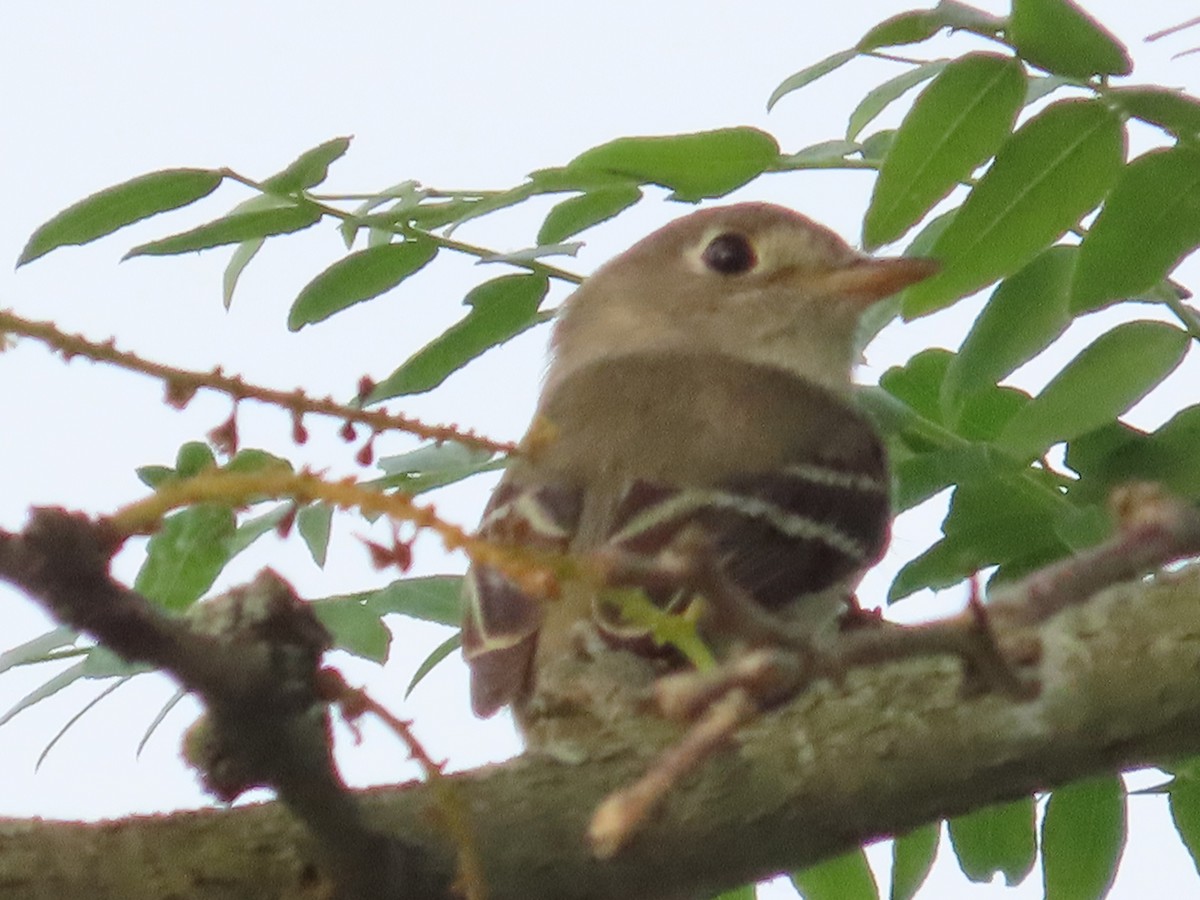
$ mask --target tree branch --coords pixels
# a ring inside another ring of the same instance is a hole
[[[732,749],[711,759],[619,856],[602,863],[591,855],[584,833],[595,806],[616,786],[629,783],[645,770],[646,757],[631,754],[574,766],[543,758],[522,759],[455,777],[472,811],[490,899],[688,898],[815,862],[871,838],[899,833],[926,822],[1100,773],[1200,751],[1200,570],[1192,568],[1146,581],[1118,585],[1035,626],[1043,648],[1040,696],[1029,702],[992,694],[963,698],[960,662],[950,657],[907,660],[849,672],[839,685],[821,681],[801,697],[741,731]],[[0,881],[14,900],[42,897],[50,884],[56,896],[136,899],[163,896],[173,884],[187,897],[286,897],[314,887],[316,847],[275,803],[255,807],[90,825],[28,821],[0,822]],[[436,801],[426,785],[368,791],[360,796],[370,824],[425,852],[433,873],[447,885],[455,868],[455,849],[429,822]]]

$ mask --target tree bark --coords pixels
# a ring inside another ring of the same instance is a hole
[[[1040,624],[1042,691],[1026,702],[995,694],[964,697],[960,661],[950,657],[917,659],[852,670],[838,684],[821,681],[787,706],[742,729],[732,747],[713,758],[671,796],[663,810],[612,861],[595,860],[584,837],[593,810],[606,794],[643,774],[650,757],[632,753],[579,766],[531,756],[453,777],[470,809],[491,900],[602,900],[606,898],[691,898],[816,862],[873,838],[897,834],[924,823],[1083,778],[1200,751],[1200,567],[1112,587]],[[0,819],[0,891],[6,898],[217,898],[326,897],[331,889],[316,864],[318,847],[277,803],[223,811],[203,811],[94,824]],[[437,824],[437,807],[428,786],[415,784],[369,791],[361,796],[373,824],[428,852],[447,892],[454,875],[456,849]]]

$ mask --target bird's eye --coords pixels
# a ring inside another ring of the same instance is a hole
[[[745,236],[734,232],[725,232],[712,239],[700,255],[707,268],[724,275],[734,275],[746,272],[753,268],[758,260],[753,248]]]

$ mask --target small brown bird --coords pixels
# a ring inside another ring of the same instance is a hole
[[[882,555],[890,531],[888,478],[881,440],[849,400],[855,326],[866,307],[934,273],[934,262],[916,258],[875,259],[859,253],[827,229],[781,206],[747,203],[696,212],[663,227],[599,269],[566,302],[553,334],[553,355],[533,426],[486,508],[479,531],[488,538],[571,552],[616,549],[653,558],[685,530],[700,528],[730,581],[762,608],[795,621],[830,622],[865,570]],[[568,586],[554,602],[531,598],[497,569],[475,564],[468,576],[463,648],[471,668],[473,709],[482,717],[512,703],[521,714],[537,696],[546,670],[576,650],[579,623],[589,623],[614,646],[646,651],[593,591]]]

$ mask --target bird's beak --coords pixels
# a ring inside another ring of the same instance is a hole
[[[846,266],[826,273],[824,286],[831,296],[843,296],[867,305],[888,297],[913,284],[932,276],[940,270],[940,263],[928,258],[912,257],[874,258],[863,257]]]

